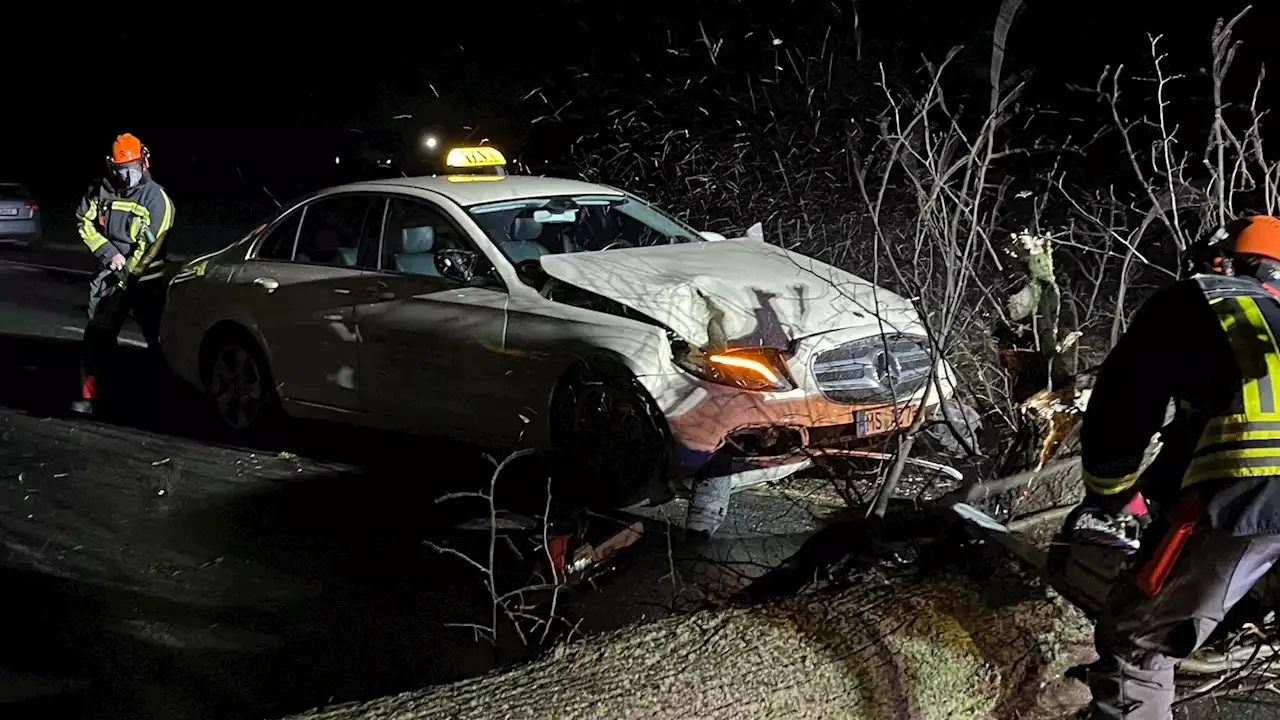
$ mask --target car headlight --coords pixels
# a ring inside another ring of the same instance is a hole
[[[712,352],[679,341],[673,344],[673,354],[676,364],[689,373],[708,381],[754,391],[786,391],[795,387],[782,352],[771,348],[757,348],[729,349]]]

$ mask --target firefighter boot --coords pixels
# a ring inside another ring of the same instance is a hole
[[[94,411],[94,405],[97,395],[97,385],[96,378],[92,376],[87,376],[82,383],[81,388],[81,399],[71,403],[70,408],[71,412],[83,415],[92,415]]]

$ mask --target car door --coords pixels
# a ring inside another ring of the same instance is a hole
[[[393,426],[474,441],[507,440],[519,422],[520,409],[500,407],[494,390],[510,380],[504,376],[507,365],[502,343],[507,292],[488,260],[441,207],[425,199],[394,196],[389,199],[377,277],[367,278],[366,300],[356,305],[356,319],[361,333],[360,356],[365,407]],[[452,250],[476,253],[475,278],[470,282],[442,275],[436,263],[442,252]]]
[[[291,401],[347,411],[360,411],[358,338],[354,310],[361,281],[377,268],[377,245],[385,208],[385,199],[371,194],[335,194],[312,200],[265,231],[266,236],[233,279],[247,321],[254,325],[264,343],[272,373],[282,398]]]

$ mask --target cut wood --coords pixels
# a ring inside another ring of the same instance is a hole
[[[547,719],[598,718],[648,720],[692,718],[747,720],[754,718],[926,718],[949,719],[1061,717],[1088,701],[1087,689],[1062,675],[1071,666],[1092,660],[1090,625],[1080,613],[1060,598],[1033,586],[990,588],[963,577],[871,579],[862,584],[749,607],[730,607],[677,616],[562,646],[542,659],[505,672],[361,703],[314,710],[295,717],[316,720],[476,718]]]

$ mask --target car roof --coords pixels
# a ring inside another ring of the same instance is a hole
[[[567,179],[531,176],[507,175],[498,177],[486,176],[484,181],[458,181],[457,178],[470,176],[421,176],[373,180],[336,187],[329,190],[363,189],[368,190],[371,186],[401,189],[406,188],[429,190],[445,196],[463,207],[492,202],[538,197],[579,194],[623,195],[623,191],[604,185]]]

